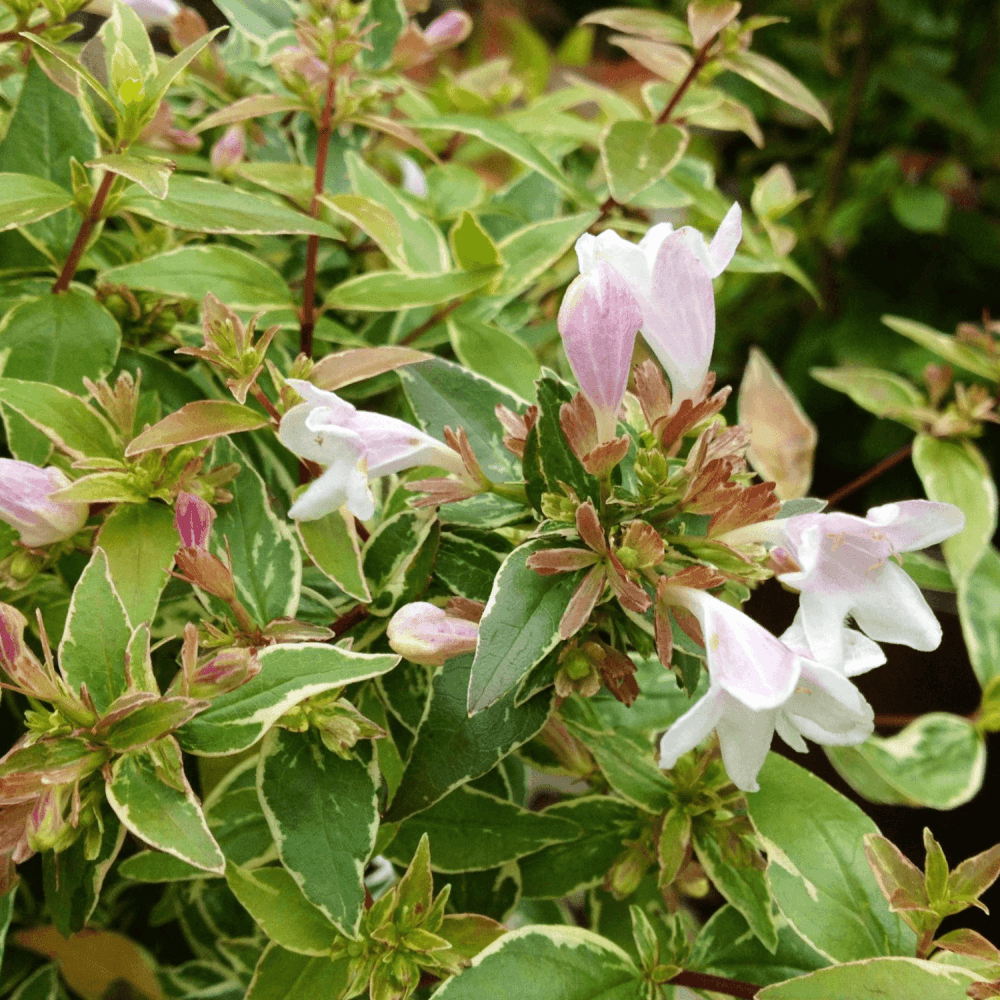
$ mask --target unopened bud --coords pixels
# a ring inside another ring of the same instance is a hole
[[[423,31],[424,38],[434,49],[439,50],[454,47],[466,39],[472,31],[473,23],[472,18],[466,12],[458,10],[452,10],[443,14],[430,23]]]
[[[231,691],[243,685],[257,675],[261,669],[259,661],[251,649],[240,647],[231,647],[221,651],[210,661],[194,671],[189,683],[189,696],[195,698],[210,697]]]
[[[59,502],[49,499],[52,494],[71,485],[68,479],[57,467],[40,468],[30,463],[9,459],[0,459],[0,519],[19,531],[21,543],[30,547],[45,546],[69,538],[83,527],[89,515],[89,504],[77,502]]]
[[[607,876],[605,885],[608,891],[617,899],[621,900],[631,895],[637,889],[649,867],[649,859],[638,845],[633,845],[617,860]]]
[[[175,507],[175,526],[180,536],[182,545],[186,548],[205,549],[216,514],[212,506],[198,496],[185,492],[179,492]]]
[[[235,124],[230,126],[212,148],[210,158],[213,169],[223,175],[231,173],[234,168],[245,159],[246,151],[245,130],[242,124]]]
[[[387,636],[392,649],[412,662],[429,665],[440,665],[451,657],[475,651],[478,635],[478,627],[475,623],[448,615],[446,611],[426,602],[415,602],[406,605],[397,611],[390,621],[387,630]]]
[[[178,549],[175,557],[178,568],[188,581],[226,602],[235,601],[236,594],[235,585],[231,571],[222,561],[204,549],[189,547]]]

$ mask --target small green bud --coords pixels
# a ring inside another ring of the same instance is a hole
[[[619,560],[626,569],[633,570],[637,568],[639,564],[639,559],[638,554],[633,548],[626,546],[621,546],[615,553]]]
[[[10,560],[8,571],[15,581],[22,582],[29,580],[37,573],[41,566],[42,559],[23,549],[14,553]]]
[[[580,680],[589,675],[592,669],[592,665],[590,659],[582,650],[576,649],[571,652],[563,662],[562,666],[569,677],[574,680]]]
[[[542,513],[548,519],[570,523],[574,523],[578,504],[569,498],[560,494],[550,493],[543,493],[541,500]]]

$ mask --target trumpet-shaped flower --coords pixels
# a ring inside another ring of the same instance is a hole
[[[83,527],[89,515],[89,504],[80,502],[58,502],[50,499],[50,495],[70,485],[68,478],[58,469],[51,467],[42,469],[30,463],[9,459],[0,459],[0,519],[19,531],[22,543],[28,546],[44,546],[69,538]]]
[[[683,399],[696,397],[708,371],[714,341],[715,312],[712,282],[729,264],[742,236],[741,209],[735,202],[724,218],[711,242],[707,243],[701,233],[689,226],[675,230],[668,222],[653,226],[638,244],[633,244],[609,229],[595,237],[586,233],[576,244],[581,276],[591,275],[602,262],[609,264],[628,282],[641,306],[643,315],[641,332],[669,377],[675,406]]]
[[[806,750],[803,736],[823,744],[852,745],[864,741],[873,731],[874,712],[844,672],[859,673],[885,661],[875,644],[850,630],[844,644],[849,659],[834,666],[817,662],[807,644],[799,622],[779,640],[741,613],[703,592],[674,587],[669,593],[697,616],[705,636],[710,685],[707,693],[669,728],[660,741],[660,767],[672,768],[680,756],[701,743],[714,729],[718,735],[723,761],[731,780],[744,791],[757,791],[756,777],[765,760],[775,731],[795,750]]]
[[[440,665],[452,657],[475,650],[478,636],[478,625],[475,621],[449,614],[443,609],[426,602],[413,602],[402,607],[392,617],[387,628],[387,638],[392,649],[412,662],[430,665]]]
[[[617,414],[623,399],[628,378],[635,336],[642,323],[642,309],[628,282],[607,262],[599,259],[591,270],[578,276],[567,289],[558,314],[558,325],[567,358],[584,395],[591,404],[596,418],[599,444],[611,440],[615,434]]]
[[[824,662],[835,663],[844,659],[842,622],[849,613],[861,630],[875,641],[900,643],[925,652],[937,648],[942,636],[940,625],[920,591],[908,574],[891,560],[900,553],[922,549],[951,537],[964,527],[964,514],[952,504],[915,500],[872,508],[864,518],[844,513],[810,513],[749,526],[726,535],[722,540],[730,544],[751,541],[771,542],[785,548],[784,560],[796,564],[778,576],[783,583],[800,591],[801,623],[810,647]]]
[[[325,466],[325,470],[296,501],[288,513],[295,520],[316,520],[346,504],[350,512],[363,521],[374,514],[374,499],[368,486],[369,480],[419,465],[432,465],[463,475],[464,467],[460,455],[437,440],[402,420],[376,413],[361,411],[332,392],[319,389],[305,380],[289,379],[288,383],[307,401],[288,410],[281,422],[279,432],[280,441],[296,455]]]

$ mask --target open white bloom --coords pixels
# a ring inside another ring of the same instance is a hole
[[[371,479],[421,465],[432,465],[461,475],[465,470],[460,456],[441,442],[406,422],[386,415],[358,410],[350,403],[330,391],[322,390],[303,380],[289,379],[288,383],[306,400],[285,413],[279,428],[279,440],[295,454],[326,467],[324,471],[295,502],[288,514],[295,520],[316,520],[346,504],[349,511],[361,520],[366,520],[374,514],[374,499],[368,485]]]
[[[713,730],[717,731],[723,762],[732,781],[744,791],[757,791],[757,775],[766,758],[775,731],[792,749],[806,750],[803,736],[823,744],[851,745],[863,742],[873,731],[874,712],[845,674],[860,673],[885,661],[877,645],[850,630],[844,642],[848,659],[835,665],[825,665],[814,658],[798,620],[779,640],[746,616],[701,591],[690,591],[686,604],[699,618],[705,637],[710,686],[708,692],[667,730],[660,743],[660,767],[672,768],[680,756],[700,744]]]
[[[577,241],[576,247],[581,275],[589,275],[603,260],[626,278],[643,310],[642,334],[669,377],[675,405],[685,398],[693,398],[699,391],[709,368],[715,333],[715,309],[712,282],[729,264],[742,237],[741,207],[734,202],[709,244],[698,230],[686,226],[676,230],[668,222],[654,225],[637,245],[609,229],[596,236],[585,234]]]
[[[964,527],[964,514],[952,504],[913,500],[872,508],[864,518],[844,513],[812,513],[740,528],[721,539],[731,544],[747,541],[769,542],[783,547],[800,569],[778,575],[782,582],[800,591],[801,621],[810,648],[823,662],[834,663],[844,660],[842,623],[849,614],[861,630],[875,641],[900,643],[925,652],[937,648],[943,635],[939,624],[916,584],[893,559],[899,553],[927,548],[959,532]]]
[[[178,3],[173,0],[120,0],[133,9],[145,25],[150,26],[162,25],[168,26],[181,9]],[[114,0],[93,0],[85,9],[87,12],[107,16],[111,16]]]

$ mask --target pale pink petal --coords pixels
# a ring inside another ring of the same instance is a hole
[[[9,459],[0,459],[0,519],[19,531],[21,542],[28,546],[44,546],[69,538],[82,528],[89,515],[89,504],[71,501],[63,502],[50,499],[50,495],[70,485],[68,478],[56,467],[40,468],[30,463]]]
[[[376,478],[421,465],[431,465],[462,476],[465,470],[460,454],[409,423],[386,415],[359,410],[348,425],[363,438],[366,446],[369,477]]]
[[[872,708],[853,684],[838,672],[814,663],[804,663],[798,688],[783,708],[793,726],[810,740],[827,745],[855,745],[870,737],[874,727],[874,714]]]
[[[671,769],[683,754],[693,749],[706,739],[715,727],[723,712],[726,696],[721,690],[715,688],[710,690],[684,714],[675,721],[661,738],[659,766],[664,769]]]
[[[438,17],[423,30],[424,39],[436,49],[450,48],[459,44],[471,33],[473,25],[472,19],[469,14],[458,10],[450,10]]]
[[[870,508],[866,520],[883,531],[896,552],[916,551],[937,544],[958,533],[964,528],[965,516],[959,508],[951,504],[920,500],[912,500]]]
[[[757,776],[767,757],[775,728],[775,710],[754,711],[739,703],[728,706],[716,725],[722,758],[728,775],[734,784],[743,791],[754,792],[759,790]]]
[[[598,260],[593,270],[576,278],[565,293],[558,315],[558,325],[567,358],[583,393],[594,409],[597,420],[599,441],[608,441],[614,436],[617,416],[626,389],[635,337],[642,322],[642,314],[637,300],[626,280],[608,263]]]
[[[426,602],[413,602],[402,607],[391,618],[386,632],[389,643],[393,650],[413,662],[430,665],[440,665],[451,657],[475,650],[478,636],[478,625],[473,622],[447,614],[445,610]]]
[[[712,265],[710,275],[713,278],[717,277],[730,263],[742,238],[742,211],[738,202],[734,202],[721,223],[709,246],[708,250]]]

